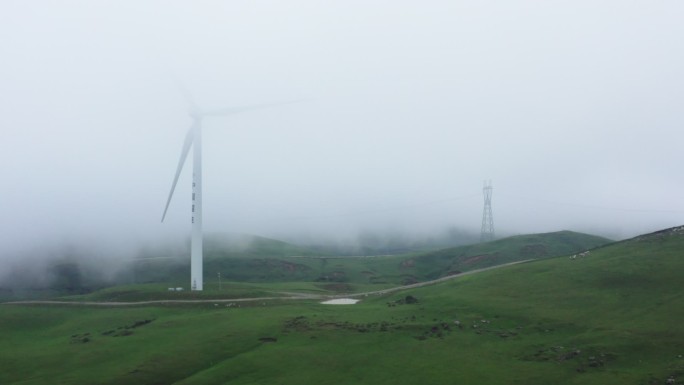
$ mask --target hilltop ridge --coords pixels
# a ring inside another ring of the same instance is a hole
[[[426,277],[432,279],[465,271],[528,259],[536,259],[576,253],[611,243],[609,239],[597,236],[564,230],[556,232],[513,236],[496,240],[490,242],[444,249],[418,255],[405,262]]]

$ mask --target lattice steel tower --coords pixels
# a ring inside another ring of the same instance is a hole
[[[482,221],[481,236],[481,242],[486,242],[494,240],[494,226],[492,210],[491,205],[492,191],[493,189],[491,180],[484,182],[483,192],[484,200],[484,205]]]

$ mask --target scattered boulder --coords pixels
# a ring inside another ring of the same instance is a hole
[[[393,307],[398,305],[411,304],[415,304],[419,303],[419,300],[411,295],[407,295],[406,297],[395,301],[389,302],[387,304],[388,307]]]
[[[80,344],[87,343],[91,341],[91,338],[90,333],[86,333],[82,334],[76,334],[71,336],[71,343],[74,344]]]

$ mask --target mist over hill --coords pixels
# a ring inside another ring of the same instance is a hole
[[[607,238],[591,235],[568,231],[559,232],[513,236],[489,242],[444,249],[425,253],[410,259],[406,263],[416,270],[421,271],[424,276],[432,279],[447,275],[456,274],[464,271],[504,264],[510,262],[545,258],[582,252],[613,242]]]
[[[474,234],[456,229],[449,229],[429,236],[392,232],[364,232],[352,241],[321,241],[306,245],[312,239],[299,239],[299,244],[254,235],[227,233],[214,233],[205,235],[204,266],[205,275],[214,286],[219,272],[226,281],[259,282],[275,282],[298,281],[373,284],[404,284],[422,281],[473,269],[518,260],[543,257],[578,251],[606,243],[607,239],[578,233],[566,232],[513,237],[483,244],[478,243]],[[171,286],[185,286],[189,272],[189,239],[147,245],[137,250],[101,250],[95,245],[70,245],[40,250],[13,260],[0,277],[0,290],[5,298],[38,298],[64,294],[83,294],[114,285],[150,283],[166,283]],[[388,259],[372,256],[393,256]]]
[[[332,236],[326,236],[284,235],[282,239],[294,244],[301,245],[313,250],[317,250],[323,254],[360,256],[358,255],[391,255],[422,251],[475,243],[480,242],[480,234],[466,229],[455,227],[449,227],[421,232],[407,230],[367,229],[358,231],[357,235],[340,238]]]
[[[192,178],[190,158],[180,177],[163,226],[159,223],[194,106],[207,110],[297,100],[305,101],[203,122],[203,224],[206,231],[258,234],[285,240],[293,234],[342,235],[353,240],[360,231],[394,228],[425,232],[453,225],[477,232],[482,214],[482,180],[493,180],[493,208],[497,231],[535,233],[567,229],[624,238],[681,223],[684,209],[682,178],[677,177],[684,162],[681,103],[684,86],[684,58],[681,54],[683,2],[671,0],[654,4],[645,0],[586,2],[459,2],[436,0],[428,6],[415,2],[222,1],[161,3],[108,1],[89,6],[73,1],[0,1],[1,58],[0,63],[0,101],[8,113],[0,115],[4,151],[0,153],[0,254],[63,238],[138,243],[168,236],[185,239],[190,219]],[[395,243],[381,240],[373,247],[393,251]]]
[[[170,275],[175,275],[187,268],[189,252],[189,239],[166,239],[137,246],[95,241],[67,242],[48,242],[29,249],[5,254],[4,259],[8,261],[0,270],[0,287],[5,292],[25,292],[38,289],[37,295],[50,295],[56,291],[63,290],[70,292],[87,292],[108,285],[138,281],[135,271],[140,271],[147,281],[159,281]],[[417,234],[393,231],[365,231],[352,238],[314,237],[292,236],[284,241],[253,235],[233,233],[210,233],[205,235],[205,253],[209,260],[220,258],[278,257],[324,255],[348,256],[386,254],[398,254],[476,242],[476,236],[467,232],[453,228],[439,232],[435,235]]]

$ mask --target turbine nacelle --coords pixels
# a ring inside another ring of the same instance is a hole
[[[188,113],[191,118],[195,121],[200,121],[203,119],[204,115],[201,110],[197,109],[193,109]]]

